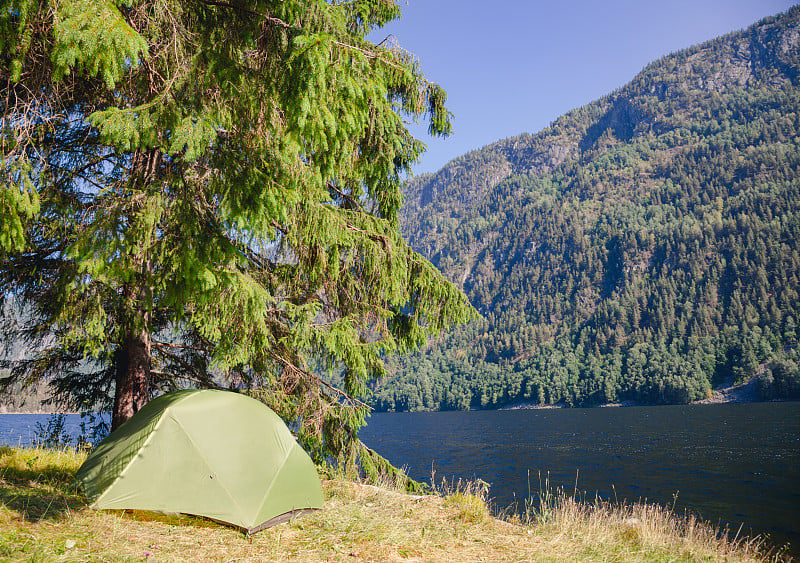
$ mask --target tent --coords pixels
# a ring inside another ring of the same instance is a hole
[[[320,481],[313,462],[297,443],[284,423],[271,409],[255,399],[233,392],[209,390],[187,390],[166,394],[151,401],[98,445],[77,472],[76,477],[94,509],[138,509],[204,516],[243,529],[249,534],[285,521],[297,514],[325,506]]]

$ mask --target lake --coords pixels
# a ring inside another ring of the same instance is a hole
[[[23,446],[30,446],[37,442],[37,432],[40,426],[46,430],[49,420],[55,415],[47,414],[0,414],[0,445]],[[75,438],[81,433],[80,425],[81,419],[77,414],[65,415],[64,432]]]
[[[651,502],[674,507],[678,514],[688,510],[719,526],[728,525],[735,533],[741,524],[744,532],[767,534],[779,545],[791,540],[794,554],[800,553],[800,402],[673,406],[415,413],[374,413],[360,435],[365,443],[396,465],[406,466],[412,479],[430,481],[432,469],[439,478],[479,478],[491,484],[490,494],[497,509],[522,505],[530,490],[534,496],[547,476],[552,487],[562,487],[570,495],[576,489],[586,497]]]
[[[676,406],[418,413],[375,413],[361,432],[362,440],[397,466],[406,466],[412,478],[429,482],[433,470],[437,478],[479,478],[491,484],[490,494],[497,509],[523,505],[529,490],[535,496],[540,489],[539,478],[571,494],[576,488],[584,497],[651,502],[674,507],[675,512],[691,511],[714,524],[753,533],[768,534],[774,543],[792,542],[792,553],[800,557],[800,402]],[[45,427],[50,415],[0,415],[0,444],[28,445],[34,440],[37,421]],[[73,435],[79,433],[77,414],[66,417],[67,428]]]

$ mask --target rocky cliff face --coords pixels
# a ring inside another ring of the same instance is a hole
[[[650,64],[625,87],[593,103],[564,115],[543,131],[502,140],[453,160],[437,172],[413,179],[406,185],[406,202],[401,219],[402,231],[414,248],[431,259],[444,248],[446,236],[458,224],[466,220],[500,182],[515,175],[545,176],[566,162],[596,157],[614,144],[673,129],[676,117],[689,117],[707,110],[708,97],[732,89],[764,84],[777,88],[796,83],[800,74],[800,7],[795,7],[785,15],[765,19],[749,29],[707,42]]]

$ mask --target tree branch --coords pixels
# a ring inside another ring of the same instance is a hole
[[[337,394],[337,395],[354,404],[362,406],[372,411],[373,409],[371,406],[341,390],[311,373],[296,366],[279,355],[272,353],[270,355],[284,365],[287,369],[301,374],[318,384]]]
[[[156,375],[182,379],[194,382],[199,384],[216,390],[220,390],[229,391],[230,389],[220,386],[215,383],[211,380],[203,380],[185,375],[176,374],[159,371],[160,370],[151,369],[151,373]]]
[[[289,24],[278,18],[275,18],[265,14],[246,8],[240,6],[236,6],[229,3],[218,0],[199,0],[200,3],[209,6],[213,6],[230,9],[245,13],[263,18],[269,23],[285,29],[292,29],[297,30],[298,28]]]
[[[348,201],[359,211],[363,211],[363,208],[359,202],[351,194],[347,194],[342,191],[334,184],[330,181],[326,182],[328,188],[336,192],[343,198]]]

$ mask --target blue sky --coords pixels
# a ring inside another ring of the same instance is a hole
[[[425,77],[442,85],[448,93],[448,107],[455,115],[454,134],[445,140],[428,137],[424,126],[412,127],[413,133],[430,147],[414,173],[435,172],[451,159],[505,137],[541,130],[563,113],[592,101],[629,82],[644,66],[662,56],[745,27],[767,16],[788,10],[797,0],[494,0],[490,2],[466,0],[401,0],[403,18],[369,36],[376,43],[391,33],[400,45],[420,58]]]

